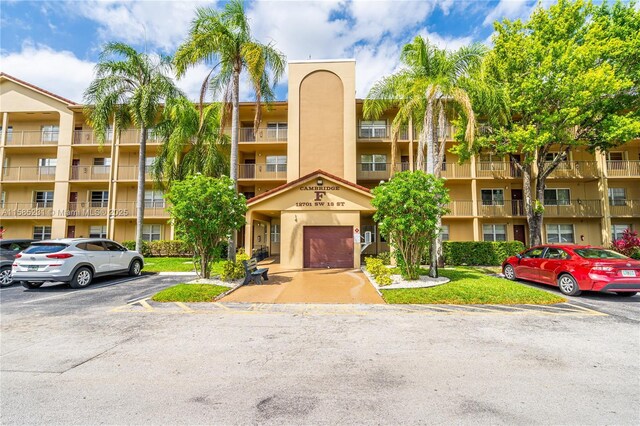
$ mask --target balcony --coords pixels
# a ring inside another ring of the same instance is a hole
[[[358,140],[371,141],[391,141],[392,127],[388,125],[384,126],[372,127],[358,127]],[[398,141],[409,141],[409,134],[408,127],[402,127],[399,132],[398,137]]]
[[[521,178],[522,176],[521,172],[512,164],[505,162],[495,161],[497,162],[487,161],[478,161],[476,169],[476,176],[479,178],[496,178],[500,179]]]
[[[44,130],[26,130],[24,131],[14,131],[7,135],[6,144],[8,146],[23,146],[46,145],[57,145],[59,138],[59,131],[55,130],[50,131]]]
[[[110,210],[108,206],[108,201],[89,201],[85,202],[70,202],[67,204],[66,217],[86,217],[88,218],[99,217],[103,218],[108,216]]]
[[[144,218],[168,218],[169,214],[164,201],[145,201]],[[133,218],[136,217],[137,205],[136,201],[117,201],[114,209],[110,213],[115,217]]]
[[[557,167],[549,176],[549,178],[577,179],[594,178],[599,178],[599,173],[597,163],[596,161],[565,161],[560,163]]]
[[[251,180],[286,180],[287,174],[286,164],[238,164],[238,179]]]
[[[260,143],[269,142],[287,142],[288,134],[288,128],[259,128],[257,132],[254,132],[254,128],[239,128],[239,142],[245,142],[249,143],[254,142]]]
[[[467,178],[471,178],[471,164],[469,163],[457,164],[459,163],[452,163],[446,162],[443,166],[441,173],[441,177],[448,179]]]
[[[615,200],[613,206],[610,202],[610,217],[640,217],[640,200]]]
[[[70,180],[75,181],[105,181],[110,179],[110,166],[87,166],[75,165],[71,167],[71,171]]]
[[[56,168],[55,166],[20,166],[16,167],[7,167],[3,169],[2,181],[7,182],[16,182],[39,181],[54,181]]]
[[[377,181],[390,179],[392,163],[357,163],[357,180],[370,180]],[[407,162],[403,163],[396,163],[395,170],[397,172],[410,170],[410,163]]]
[[[119,135],[119,141],[120,145],[140,145],[140,129],[128,129],[126,130],[122,130]],[[161,138],[150,128],[147,132],[147,144],[156,144],[162,142]]]
[[[138,179],[138,165],[126,165],[124,166],[118,166],[118,173],[117,180],[122,181],[126,180],[137,181]],[[154,178],[151,170],[145,170],[145,180],[153,180]]]
[[[93,130],[75,130],[73,136],[73,145],[99,145],[100,143]],[[113,140],[113,134],[111,133],[104,139],[104,145],[110,145]]]
[[[609,160],[606,163],[608,177],[640,177],[640,161],[613,161]]]
[[[544,217],[597,217],[602,216],[601,200],[573,200],[567,204],[545,205]],[[525,208],[523,200],[505,200],[502,202],[495,202],[492,204],[486,204],[481,201],[478,206],[478,216],[483,217],[491,217],[495,218],[504,217],[522,217],[526,216]]]
[[[53,212],[52,203],[48,202],[39,203],[31,202],[29,203],[4,203],[3,207],[0,208],[0,218],[6,219],[13,218],[32,218],[53,217]]]
[[[450,201],[445,207],[450,211],[443,216],[447,217],[473,217],[473,201],[467,200],[456,200],[454,201]]]

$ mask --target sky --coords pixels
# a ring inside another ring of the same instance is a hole
[[[374,82],[398,69],[400,48],[418,34],[444,48],[453,49],[474,42],[490,44],[494,20],[527,18],[535,6],[535,0],[460,0],[398,1],[391,0],[281,1],[247,1],[246,8],[254,38],[264,43],[271,42],[291,60],[356,58],[356,97],[364,98]],[[185,38],[197,7],[223,8],[224,1],[114,1],[22,1],[2,0],[0,4],[0,70],[81,104],[84,90],[93,78],[94,68],[103,44],[110,41],[122,41],[149,53],[173,54]],[[209,67],[203,64],[190,70],[178,83],[189,97],[196,99]],[[286,75],[276,88],[278,100],[287,100]],[[241,83],[241,100],[252,100],[249,86]]]

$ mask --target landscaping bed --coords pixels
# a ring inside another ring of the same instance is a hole
[[[153,296],[151,300],[158,302],[212,302],[218,296],[225,292],[229,291],[229,287],[209,284],[197,284],[181,283],[161,291]]]
[[[143,271],[148,272],[195,272],[192,258],[186,257],[146,257]],[[212,266],[211,275],[216,276],[220,274],[222,266],[222,261],[218,261]]]

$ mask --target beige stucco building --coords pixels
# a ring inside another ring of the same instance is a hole
[[[397,165],[391,165],[390,123],[395,112],[390,110],[376,122],[362,119],[362,100],[355,98],[355,60],[295,61],[289,62],[288,102],[275,102],[270,109],[264,108],[260,130],[253,132],[254,104],[241,104],[238,176],[240,189],[248,198],[247,224],[240,234],[240,241],[249,251],[261,250],[280,257],[283,264],[291,267],[358,266],[362,254],[372,254],[389,249],[375,227],[368,189],[389,178],[391,169],[413,170],[417,154],[417,137],[410,126],[399,135]],[[5,74],[0,76],[0,112],[3,118],[0,145],[0,222],[5,238],[29,237],[104,236],[121,241],[134,239],[138,129],[109,132],[106,143],[101,147],[83,117],[82,106]],[[545,228],[542,236],[548,243],[560,240],[589,244],[607,244],[625,228],[640,229],[640,141],[634,140],[610,152],[593,154],[576,149],[549,178],[545,195]],[[483,153],[460,165],[456,156],[447,152],[443,174],[451,194],[450,213],[443,218],[443,238],[451,240],[523,240],[526,244],[527,232],[522,201],[522,181],[507,159]],[[149,239],[170,239],[174,236],[160,191],[149,178],[145,195],[144,238]],[[148,145],[148,159],[152,162],[161,142],[151,138]],[[447,135],[454,134],[448,125]]]

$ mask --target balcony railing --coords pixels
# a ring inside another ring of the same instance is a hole
[[[287,177],[287,169],[286,164],[238,164],[238,179],[251,179],[274,180],[285,180]]]
[[[606,164],[608,177],[640,177],[640,161],[607,161]]]
[[[18,146],[41,145],[57,145],[59,138],[59,131],[23,130],[25,131],[14,131],[7,135],[7,138],[5,142],[7,146]]]
[[[118,167],[118,173],[117,180],[136,180],[137,182],[138,176],[138,165],[125,165]],[[149,180],[153,179],[153,175],[150,167],[145,169],[145,180]]]
[[[7,167],[3,169],[2,180],[6,182],[13,181],[51,181],[55,180],[55,176],[56,166],[18,166],[16,167]]]
[[[496,162],[488,161],[478,161],[476,168],[476,176],[479,178],[498,178],[502,179],[513,178],[521,178],[522,176],[521,172],[516,167],[516,166],[506,162],[494,161]]]
[[[556,168],[549,176],[551,178],[574,178],[578,179],[583,178],[595,178],[599,177],[599,173],[597,163],[596,161],[563,161]]]
[[[584,216],[591,217],[597,217],[602,215],[601,200],[572,200],[564,204],[560,203],[554,204],[547,203],[544,207],[544,217],[580,217]],[[525,206],[523,200],[505,200],[501,202],[493,202],[491,205],[486,202],[480,201],[478,205],[478,216],[483,217],[522,217],[526,215]]]
[[[610,216],[615,217],[640,217],[640,200],[615,200],[614,204],[610,204],[609,208],[610,210]]]
[[[471,178],[471,163],[464,163],[460,164],[447,162],[448,163],[444,164],[441,172],[441,177],[449,179],[462,178]]]
[[[160,200],[158,201],[145,201],[144,218],[159,217],[164,218],[169,217],[169,214],[166,203]],[[115,207],[110,213],[115,217],[135,217],[137,210],[137,203],[134,201],[116,201]]]
[[[467,200],[454,200],[450,201],[445,207],[450,211],[444,216],[454,217],[458,217],[473,216],[473,201]]]
[[[100,143],[93,130],[75,130],[73,137],[73,145],[99,145]],[[107,146],[111,144],[113,140],[113,134],[109,133],[105,138],[104,145]]]
[[[85,201],[81,202],[69,202],[67,206],[66,217],[106,217],[110,211],[108,201]]]
[[[92,181],[97,180],[109,180],[110,176],[110,166],[98,166],[96,165],[90,166],[75,165],[71,167],[71,171],[70,180],[88,180]]]
[[[119,143],[122,145],[140,145],[140,129],[127,129],[120,132],[119,138]],[[161,138],[152,130],[147,130],[147,143],[151,144],[158,143],[162,142]]]
[[[371,128],[367,127],[364,128],[359,126],[357,130],[358,130],[358,139],[362,140],[381,141],[390,141],[392,134],[392,126],[386,125],[388,126]],[[398,141],[409,141],[409,132],[407,127],[402,127],[399,132],[398,137]]]
[[[239,142],[286,142],[288,137],[288,128],[283,128],[274,129],[272,128],[259,128],[257,132],[254,132],[254,128],[239,128]]]
[[[357,163],[357,174],[356,176],[358,180],[385,180],[390,178],[392,163]],[[410,170],[410,163],[406,162],[403,162],[395,164],[395,172],[398,172]]]
[[[0,218],[22,218],[45,217],[52,217],[53,213],[52,202],[46,202],[38,203],[36,202],[32,202],[28,203],[4,203],[0,208]]]

